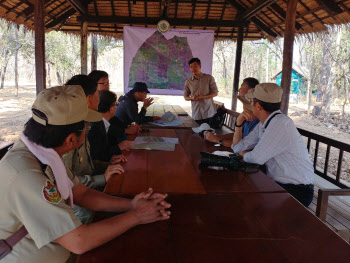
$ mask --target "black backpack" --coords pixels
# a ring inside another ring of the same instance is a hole
[[[214,129],[218,129],[222,127],[224,123],[226,115],[227,110],[226,109],[223,104],[222,106],[218,107],[217,111],[213,117],[210,123],[210,127]]]

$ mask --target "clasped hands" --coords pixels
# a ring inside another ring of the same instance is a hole
[[[169,219],[171,212],[165,210],[172,206],[164,200],[167,196],[167,194],[153,193],[153,189],[149,188],[146,192],[143,192],[135,196],[133,200],[131,200],[131,206],[132,212],[138,220],[139,224],[144,224],[153,222],[163,220]]]

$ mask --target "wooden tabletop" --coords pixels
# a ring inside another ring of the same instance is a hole
[[[173,262],[240,262],[335,262],[348,262],[350,255],[350,246],[287,193],[241,193],[200,195],[192,194],[178,194],[169,196],[168,200],[172,205],[171,210],[172,214],[169,220],[136,227],[107,243],[78,257],[77,263],[88,262]],[[98,214],[97,220],[112,216],[113,214]]]
[[[176,116],[183,121],[184,121],[184,123],[178,126],[171,126],[163,127],[152,124],[146,123],[143,124],[142,127],[145,128],[170,129],[168,128],[175,129],[188,129],[199,126],[197,122],[193,120],[181,106],[177,105],[165,105],[153,104],[147,108],[146,116],[160,116],[160,117],[169,111],[173,113]],[[180,116],[186,114],[188,116]]]
[[[141,133],[137,136],[150,136],[179,138],[179,144],[175,146],[175,151],[137,150],[124,151],[123,153],[129,161],[124,165],[125,173],[121,175],[117,175],[108,181],[105,192],[109,194],[137,194],[151,187],[157,192],[168,193],[186,193],[193,194],[216,193],[249,192],[284,192],[286,191],[260,171],[253,173],[248,173],[240,171],[221,171],[209,169],[199,169],[198,166],[201,160],[200,151],[212,152],[216,150],[230,150],[230,148],[222,147],[215,147],[214,144],[206,141],[198,135],[187,129],[152,129],[146,133]],[[133,140],[136,136],[130,136],[129,139]]]

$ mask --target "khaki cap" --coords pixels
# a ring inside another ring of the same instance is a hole
[[[251,99],[255,98],[263,102],[272,103],[277,103],[281,102],[283,91],[282,87],[274,83],[261,83],[257,85],[256,84],[255,88],[249,90],[247,94],[245,95],[247,99]]]
[[[86,96],[81,86],[77,85],[70,85],[66,86],[58,86],[43,90],[38,95],[32,107],[32,116],[35,121],[45,126],[48,124],[53,125],[67,125],[77,123],[82,121],[95,122],[102,120],[102,116],[99,112],[89,109],[87,103]]]

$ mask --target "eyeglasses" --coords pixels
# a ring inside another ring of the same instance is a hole
[[[91,126],[90,123],[85,121],[84,126],[85,127],[81,130],[78,130],[79,132],[83,132],[85,130],[87,132],[91,130]]]
[[[99,84],[106,86],[113,84],[110,82],[105,81],[106,82],[96,83]]]

